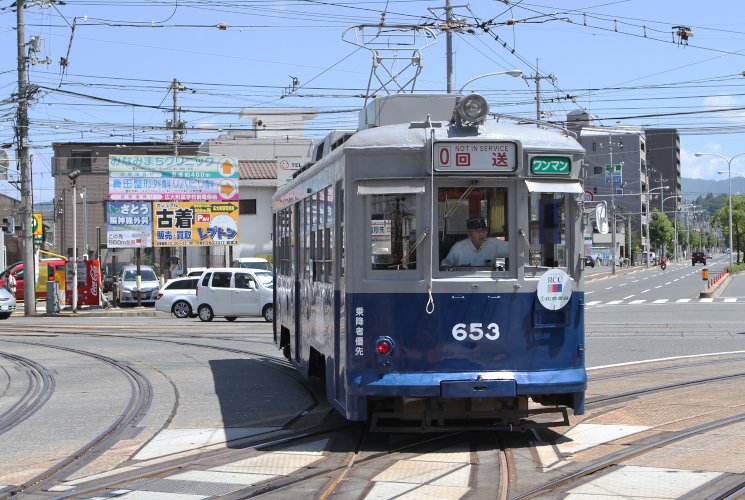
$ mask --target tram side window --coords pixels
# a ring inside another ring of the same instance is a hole
[[[275,237],[277,242],[277,260],[278,258],[277,273],[287,275],[291,274],[291,261],[293,241],[292,229],[292,207],[288,207],[276,213],[276,233]]]
[[[452,187],[441,187],[438,191],[438,234],[440,270],[447,271],[509,271],[509,260],[510,246],[509,242],[508,189],[503,187],[485,187],[477,188],[474,184],[470,186]]]
[[[389,194],[371,195],[371,217],[370,221],[372,260],[371,265],[373,270],[411,270],[416,269],[416,255],[417,251],[414,246],[417,235],[416,204],[416,194]]]
[[[545,267],[567,267],[567,233],[566,229],[567,219],[567,195],[560,193],[530,193],[530,246],[531,250],[530,265]]]

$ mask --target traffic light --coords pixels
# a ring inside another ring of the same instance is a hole
[[[14,217],[10,216],[3,218],[3,223],[2,230],[12,236],[15,232],[15,221]]]

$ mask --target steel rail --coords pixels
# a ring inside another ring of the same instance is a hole
[[[674,435],[641,446],[635,449],[620,453],[586,467],[520,495],[513,497],[512,500],[519,500],[532,498],[540,494],[546,493],[584,477],[618,464],[631,458],[679,441],[713,430],[725,427],[745,421],[745,413],[736,416],[689,428]]]
[[[71,473],[91,461],[102,451],[112,446],[116,439],[117,435],[127,427],[138,422],[144,414],[152,399],[152,388],[148,379],[137,370],[117,360],[99,354],[68,347],[24,341],[14,341],[2,339],[2,342],[17,343],[61,350],[92,358],[112,365],[125,375],[130,384],[131,389],[130,398],[122,414],[104,431],[68,457],[64,459],[45,471],[20,485],[15,485],[0,492],[0,499],[5,499],[23,493],[27,493],[38,490],[51,482]]]
[[[24,395],[12,406],[0,416],[0,435],[11,429],[31,416],[46,403],[53,393],[56,386],[56,382],[52,373],[41,365],[30,359],[17,355],[4,352],[0,352],[0,356],[10,360],[23,367],[27,373],[28,385]]]

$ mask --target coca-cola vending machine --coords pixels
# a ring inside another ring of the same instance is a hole
[[[99,260],[84,260],[77,263],[77,282],[78,290],[77,305],[102,306],[101,272]],[[72,304],[72,289],[73,263],[67,262],[67,277],[66,300],[67,304]]]

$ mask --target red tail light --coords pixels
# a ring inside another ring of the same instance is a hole
[[[389,337],[382,337],[376,340],[376,350],[378,354],[385,355],[389,355],[395,347],[395,342]]]
[[[164,295],[161,293],[159,293],[157,297],[157,301],[158,300]]]

